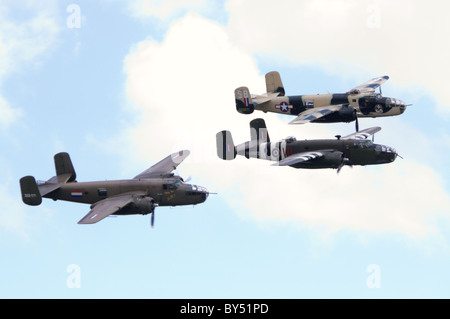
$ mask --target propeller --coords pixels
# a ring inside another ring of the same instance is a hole
[[[356,115],[355,120],[355,127],[357,133],[359,130],[359,125],[358,118]]]
[[[337,173],[338,175],[340,171],[344,165],[348,165],[348,166],[352,167],[350,160],[347,158],[343,157],[341,163],[337,169]]]
[[[155,211],[154,209],[151,213],[151,227],[153,228],[154,225]]]
[[[157,203],[153,203],[152,209],[150,213],[151,214],[150,223],[152,228],[154,227],[155,213],[155,208],[159,206]]]

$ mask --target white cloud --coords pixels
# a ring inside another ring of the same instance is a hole
[[[228,29],[236,44],[253,52],[265,53],[274,59],[287,60],[291,63],[315,65],[345,77],[360,77],[359,80],[365,81],[369,73],[374,76],[386,74],[390,75],[393,83],[411,90],[422,88],[423,94],[429,94],[436,97],[439,111],[450,114],[450,97],[447,93],[450,47],[450,41],[445,41],[450,31],[450,21],[447,17],[450,7],[450,3],[440,1],[433,4],[417,0],[401,0],[397,1],[381,0],[321,0],[299,1],[280,0],[275,2],[250,0],[250,1],[229,0],[226,4],[229,15]]]
[[[55,20],[54,15],[55,2],[48,2],[44,5],[35,3],[30,1],[23,1],[19,3],[10,2],[8,6],[4,4],[0,5],[0,86],[11,73],[18,71],[23,71],[25,67],[33,66],[39,61],[36,59],[49,49],[55,42],[59,29]],[[7,126],[14,122],[18,117],[21,112],[19,109],[12,107],[4,97],[0,96],[0,125]],[[16,13],[20,18],[16,17]]]
[[[18,105],[12,105],[3,95],[2,85],[12,73],[26,71],[26,68],[34,67],[39,64],[39,60],[54,44],[59,31],[55,17],[56,1],[37,2],[24,0],[0,4],[0,128],[4,129],[17,122],[23,111]],[[27,215],[25,206],[20,200],[20,193],[11,192],[11,189],[18,189],[18,181],[10,176],[10,163],[6,160],[0,158],[3,173],[1,177],[0,194],[0,205],[3,209],[0,213],[0,228],[26,239],[33,227],[34,219]]]
[[[21,115],[21,111],[18,109],[12,108],[5,99],[0,96],[0,128],[6,128],[17,120],[17,118]]]
[[[418,237],[437,233],[434,218],[442,217],[449,219],[450,199],[436,173],[424,165],[406,160],[381,167],[366,167],[344,168],[339,176],[334,170],[297,170],[290,168],[272,167],[269,162],[241,158],[228,162],[217,159],[215,147],[215,133],[223,129],[231,130],[236,143],[248,140],[249,134],[248,122],[257,116],[265,117],[272,140],[298,134],[302,137],[323,137],[330,134],[326,126],[304,125],[294,129],[274,115],[255,114],[248,116],[238,114],[235,109],[233,92],[236,87],[246,85],[254,92],[264,92],[264,80],[251,56],[232,41],[226,29],[211,20],[190,14],[172,24],[161,44],[151,40],[143,41],[136,45],[125,60],[125,69],[127,76],[126,90],[134,111],[139,111],[141,122],[136,124],[128,131],[129,138],[146,157],[155,161],[173,151],[187,148],[193,152],[179,170],[193,175],[193,182],[202,181],[204,186],[216,191],[234,208],[244,207],[250,216],[258,220],[281,220],[289,222],[295,221],[307,226],[324,228],[331,232],[343,229],[376,232],[380,231],[395,232]]]

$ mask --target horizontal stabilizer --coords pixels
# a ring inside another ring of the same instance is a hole
[[[59,183],[60,177],[61,176],[54,176],[49,180],[44,183],[38,185],[38,186],[41,196],[44,196],[60,188],[61,184],[65,183],[64,179],[60,182]]]

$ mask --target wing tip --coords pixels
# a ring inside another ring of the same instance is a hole
[[[79,221],[78,222],[77,224],[81,225],[92,224],[96,223],[100,220],[89,220],[89,218],[85,217],[83,218]]]
[[[171,159],[174,164],[178,165],[186,158],[190,155],[190,151],[188,150],[180,150],[180,151],[173,153],[170,156]],[[176,167],[175,165],[175,167],[174,170]]]

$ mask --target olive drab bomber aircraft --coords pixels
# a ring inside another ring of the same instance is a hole
[[[260,110],[264,112],[272,112],[298,116],[289,124],[302,124],[310,122],[321,123],[344,122],[350,122],[355,121],[356,129],[358,132],[358,117],[375,117],[392,116],[402,114],[405,110],[407,105],[402,101],[395,98],[383,97],[381,93],[381,85],[389,79],[388,75],[374,78],[344,93],[307,95],[285,96],[285,92],[280,75],[276,70],[265,74],[266,88],[267,93],[260,95],[252,95],[247,87],[240,87],[235,90],[235,96],[236,108],[239,113],[246,114],[251,114],[256,110]],[[380,88],[380,93],[375,93],[375,88]]]
[[[338,134],[335,139],[305,140],[297,140],[292,136],[278,142],[271,143],[264,119],[257,118],[250,122],[250,130],[251,140],[236,146],[234,144],[231,132],[224,130],[216,134],[217,154],[219,158],[226,160],[233,160],[238,155],[245,156],[247,159],[252,158],[263,159],[275,162],[272,166],[288,166],[296,168],[307,168],[311,169],[328,168],[336,168],[338,173],[344,165],[352,166],[355,165],[368,165],[390,163],[394,161],[398,155],[394,148],[382,145],[375,144],[368,138],[382,129],[379,127],[373,127],[342,137]]]
[[[160,206],[194,205],[204,202],[209,194],[206,188],[186,183],[180,176],[176,176],[172,172],[190,153],[187,149],[170,155],[133,178],[126,180],[82,182],[77,182],[75,171],[68,153],[62,152],[55,155],[54,160],[56,172],[55,176],[46,181],[36,181],[33,176],[26,176],[20,179],[20,184],[23,202],[28,205],[36,206],[41,204],[42,197],[73,202],[91,204],[89,213],[78,222],[78,224],[93,224],[111,215],[151,214],[151,227],[154,223],[155,207]]]

